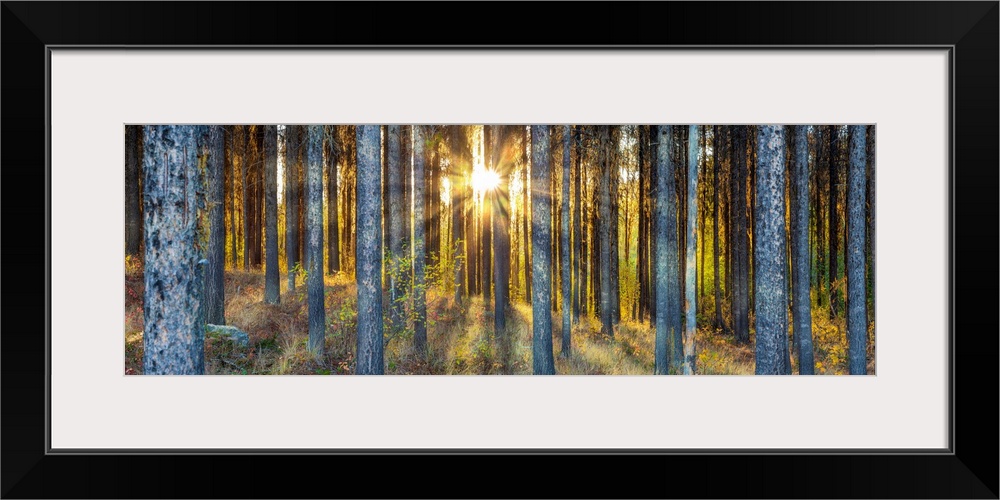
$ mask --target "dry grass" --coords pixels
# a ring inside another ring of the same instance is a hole
[[[206,374],[351,374],[354,364],[356,283],[344,275],[325,277],[327,327],[324,356],[315,360],[307,350],[308,322],[304,285],[290,292],[283,278],[280,305],[263,304],[263,272],[227,271],[225,278],[227,323],[248,332],[251,345],[241,348],[224,339],[206,337]],[[495,336],[492,303],[484,305],[482,297],[473,297],[458,305],[451,294],[431,289],[428,293],[428,353],[420,357],[413,348],[412,328],[397,336],[388,336],[385,352],[386,374],[511,374],[526,375],[532,372],[531,305],[515,302],[509,311],[505,331]],[[556,370],[559,374],[594,375],[609,374],[644,375],[653,374],[653,329],[646,323],[624,321],[616,327],[613,338],[602,336],[597,319],[583,316],[572,328],[572,355],[562,356],[561,312],[553,312],[553,342]],[[754,374],[753,344],[739,345],[731,334],[713,330],[706,320],[697,332],[697,372],[701,374]],[[847,372],[847,343],[843,318],[829,319],[826,309],[813,311],[816,374],[842,374]],[[126,374],[142,373],[142,272],[137,266],[126,266],[125,364]],[[869,348],[869,373],[874,373],[874,347]],[[797,359],[793,356],[793,373],[797,373]]]

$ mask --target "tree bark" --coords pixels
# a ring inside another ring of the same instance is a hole
[[[426,237],[425,230],[425,184],[424,125],[414,125],[412,129],[413,133],[413,192],[412,196],[414,221],[413,226],[414,235],[413,240],[413,271],[414,337],[414,348],[418,356],[422,358],[426,356],[427,346],[427,331],[426,318],[427,312],[425,266],[425,241]]]
[[[531,202],[532,208],[532,264],[533,270],[532,320],[533,374],[555,374],[552,335],[551,273],[551,193],[546,192],[550,183],[550,135],[549,126],[531,126],[532,136]]]
[[[286,262],[288,278],[288,291],[294,291],[296,286],[296,278],[295,267],[299,265],[298,208],[298,178],[297,173],[299,161],[301,125],[288,125],[286,129],[286,157],[284,167],[284,186],[286,242]]]
[[[574,199],[575,203],[573,211],[574,250],[575,254],[574,263],[574,275],[576,279],[576,285],[574,289],[574,318],[578,321],[584,307],[586,283],[585,276],[585,263],[583,259],[583,246],[584,234],[582,223],[582,208],[583,202],[581,184],[581,180],[583,176],[582,163],[581,132],[579,126],[575,126],[576,156],[576,174],[573,180],[574,186]]]
[[[687,211],[686,266],[685,279],[687,283],[685,288],[686,302],[686,322],[683,343],[683,360],[681,366],[682,373],[686,375],[694,375],[696,368],[695,338],[696,334],[697,293],[696,284],[697,262],[697,243],[696,238],[698,210],[697,195],[699,157],[698,152],[700,131],[698,125],[690,125],[689,129],[688,144],[688,170],[686,178],[687,183]]]
[[[383,349],[382,290],[381,284],[382,262],[382,216],[381,169],[380,160],[381,140],[378,126],[360,124],[357,128],[357,197],[358,201],[356,225],[358,234],[357,245],[356,270],[358,314],[357,318],[356,375],[384,374]]]
[[[840,236],[838,210],[839,184],[839,176],[837,167],[839,152],[837,145],[838,130],[833,126],[830,127],[828,165],[829,173],[829,202],[828,206],[829,214],[829,273],[828,277],[829,291],[829,310],[831,318],[836,317],[838,305],[838,297],[835,283],[839,276],[839,254],[838,245]]]
[[[522,254],[526,257],[530,255],[529,241],[532,241],[529,231],[529,225],[530,217],[528,201],[530,197],[531,187],[528,174],[530,166],[527,151],[530,144],[528,127],[523,127],[523,142],[521,147],[522,161],[521,181],[524,192],[524,196],[522,196],[522,242],[523,246],[522,250]],[[532,265],[526,261],[524,268],[525,296],[525,301],[531,303],[532,287]]]
[[[340,254],[338,204],[338,167],[342,146],[338,140],[338,126],[326,126],[324,136],[326,170],[327,174],[327,214],[328,252],[327,272],[334,275],[340,271]]]
[[[611,231],[613,226],[610,221],[611,215],[611,168],[608,156],[610,139],[608,126],[600,126],[598,130],[599,134],[599,156],[600,179],[598,185],[598,196],[600,228],[599,240],[600,304],[601,335],[613,338],[611,290]]]
[[[757,163],[756,174],[757,197],[754,210],[756,237],[754,251],[755,321],[756,337],[755,360],[755,373],[759,375],[778,375],[790,373],[788,357],[786,277],[785,181],[785,135],[783,126],[759,126],[758,130]]]
[[[851,375],[867,375],[867,307],[865,273],[867,248],[865,234],[866,160],[867,154],[865,126],[850,125],[847,207],[847,242],[845,250],[846,255],[847,287],[847,326],[849,371]]]
[[[277,130],[275,125],[265,126],[264,155],[265,183],[265,234],[266,240],[265,285],[264,302],[270,304],[278,304],[280,300],[280,276],[278,252],[277,205]]]
[[[566,125],[563,128],[562,179],[562,217],[561,240],[562,278],[562,302],[563,308],[562,341],[561,354],[567,357],[571,355],[571,330],[572,302],[570,248],[570,199],[571,133],[570,126]]]
[[[719,227],[720,223],[719,194],[720,185],[719,178],[719,172],[722,155],[721,153],[719,135],[721,131],[721,127],[715,125],[713,137],[713,231],[713,289],[715,312],[715,328],[724,328],[724,324],[722,316],[722,307],[720,281],[720,232]]]
[[[494,285],[495,289],[494,306],[494,334],[498,340],[506,329],[506,314],[509,301],[510,257],[510,224],[509,205],[508,162],[503,160],[502,155],[503,147],[510,135],[506,127],[502,127],[494,134],[494,141],[491,155],[493,165],[499,177],[499,183],[492,195],[493,209],[493,224],[492,237],[494,264]]]
[[[143,133],[142,126],[134,125],[125,125],[125,182],[126,246],[125,251],[127,255],[139,256],[141,248],[142,232],[141,209],[140,174],[141,170]]]
[[[814,362],[811,323],[811,312],[809,258],[809,175],[808,160],[809,156],[807,126],[794,126],[794,151],[792,177],[793,187],[793,196],[790,213],[791,217],[791,239],[793,270],[794,275],[792,300],[793,308],[793,335],[798,345],[799,361],[799,375],[810,375],[814,374]]]
[[[656,303],[655,320],[656,326],[654,351],[655,373],[662,376],[671,372],[673,358],[670,354],[670,342],[674,335],[673,329],[676,321],[670,315],[679,315],[679,310],[675,303],[679,289],[676,285],[677,277],[677,269],[676,192],[674,186],[674,165],[672,156],[673,142],[672,126],[659,126],[657,130],[658,143],[656,165],[657,172],[656,199],[660,201],[655,212],[657,249],[655,266],[656,270]]]
[[[225,297],[224,288],[225,246],[225,219],[224,164],[225,132],[222,126],[210,126],[209,130],[207,167],[208,183],[207,201],[209,222],[208,261],[205,267],[205,321],[212,324],[225,325],[224,312]]]
[[[143,373],[148,374],[204,374],[204,308],[203,257],[199,251],[199,242],[205,228],[199,226],[198,207],[204,203],[205,191],[201,171],[207,158],[203,151],[207,126],[146,126],[144,130],[143,164],[145,253],[144,258],[144,336]]]
[[[325,314],[323,259],[323,200],[322,155],[323,125],[309,125],[307,132],[306,203],[306,248],[309,338],[308,336],[308,349],[316,361],[320,361],[324,353],[324,344],[326,323]]]
[[[386,133],[386,156],[388,176],[389,210],[389,240],[390,268],[388,272],[390,292],[390,325],[395,330],[401,330],[404,326],[403,310],[404,300],[403,268],[406,261],[404,253],[404,209],[403,205],[404,197],[403,171],[400,157],[401,153],[400,125],[388,125]]]
[[[749,243],[748,239],[747,165],[746,149],[747,143],[747,126],[735,126],[734,131],[733,146],[731,152],[731,161],[733,165],[733,188],[731,196],[732,218],[732,240],[733,284],[732,314],[736,341],[741,344],[748,344],[750,340],[749,333],[749,258],[748,253]]]

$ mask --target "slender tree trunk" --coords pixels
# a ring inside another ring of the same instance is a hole
[[[280,300],[280,276],[278,252],[277,205],[277,126],[270,125],[265,127],[264,153],[265,185],[265,219],[266,247],[265,284],[264,303],[278,304]]]
[[[736,341],[741,344],[749,344],[749,275],[747,201],[747,159],[746,154],[747,126],[736,126],[731,155],[734,176],[731,203],[733,215],[733,240],[732,244],[733,284],[732,314]]]
[[[829,286],[829,310],[831,318],[836,317],[838,305],[838,297],[835,283],[839,276],[838,268],[839,254],[838,245],[840,236],[838,211],[839,177],[837,166],[839,151],[837,144],[838,130],[831,125],[830,130],[828,163],[829,173],[829,249],[830,249],[828,282]]]
[[[686,318],[685,333],[683,341],[683,360],[681,366],[682,373],[686,375],[694,375],[696,368],[695,338],[696,333],[697,291],[696,287],[697,259],[697,243],[696,239],[698,210],[697,194],[699,159],[698,153],[700,138],[699,125],[689,125],[688,152],[687,197],[688,201],[687,214],[687,245],[685,278],[687,282],[686,291]]]
[[[410,294],[413,266],[412,225],[412,213],[413,209],[412,198],[412,153],[411,140],[412,126],[403,124],[400,128],[400,162],[402,170],[402,185],[403,189],[402,208],[402,246],[403,250],[402,259],[402,265],[400,272],[403,296],[411,299]]]
[[[145,254],[144,259],[144,336],[143,373],[148,374],[204,374],[204,303],[203,260],[198,243],[205,228],[199,225],[198,207],[202,204],[205,191],[203,177],[200,173],[207,158],[203,151],[207,126],[146,126],[144,130],[143,165]]]
[[[487,310],[491,309],[492,290],[493,258],[491,249],[493,244],[492,230],[492,198],[491,193],[485,191],[482,195],[481,213],[482,217],[480,222],[481,234],[481,268],[480,275],[484,308]],[[492,170],[493,166],[491,165],[487,156],[491,148],[490,142],[484,142],[484,163],[488,169]],[[493,135],[492,127],[484,126],[484,130],[490,130],[484,137],[488,139]]]
[[[307,156],[306,175],[306,250],[309,336],[308,337],[308,350],[319,363],[324,353],[325,328],[326,324],[325,313],[323,259],[323,214],[322,207],[323,199],[322,156],[323,126],[318,125],[310,125],[307,130],[306,149]]]
[[[827,260],[826,243],[827,232],[825,223],[827,212],[822,203],[824,198],[821,194],[830,192],[824,182],[824,169],[818,167],[829,160],[821,156],[824,150],[824,135],[823,130],[829,127],[816,126],[816,157],[815,161],[816,179],[816,221],[817,255],[816,259],[817,273],[817,304],[820,308],[825,305],[824,296],[828,296],[828,288],[825,282],[827,271],[826,258]]]
[[[466,252],[465,225],[463,218],[463,194],[465,190],[463,183],[463,177],[460,165],[453,160],[450,164],[451,172],[450,186],[451,224],[451,248],[453,252],[455,288],[455,295],[454,299],[457,304],[461,304],[463,296],[467,295],[465,271],[467,261],[464,256]]]
[[[478,282],[478,274],[479,270],[478,263],[479,245],[478,230],[478,212],[476,204],[474,187],[472,181],[472,169],[471,164],[465,176],[466,195],[465,206],[465,233],[468,240],[466,245],[467,257],[467,272],[468,284],[467,289],[470,297],[479,293]]]
[[[574,289],[574,317],[578,322],[580,314],[583,310],[584,291],[586,287],[585,272],[585,264],[583,260],[583,245],[584,233],[582,229],[582,208],[583,203],[581,185],[581,180],[583,176],[582,163],[581,133],[579,126],[575,126],[576,156],[576,174],[573,179],[574,187],[574,199],[575,203],[573,211],[574,251],[575,255],[574,264],[574,274],[576,281],[576,285]]]
[[[757,163],[756,173],[757,197],[754,210],[755,222],[754,227],[758,234],[754,248],[755,281],[755,322],[756,328],[755,374],[778,375],[790,373],[788,356],[786,280],[785,274],[787,269],[786,255],[785,202],[785,135],[783,126],[760,126],[758,130]]]
[[[649,294],[648,299],[648,305],[650,325],[655,328],[658,320],[657,311],[659,283],[658,278],[659,239],[658,219],[660,207],[659,196],[660,159],[659,155],[660,147],[660,141],[663,137],[659,128],[650,125],[649,137],[651,142],[649,159],[650,163],[650,175],[648,204],[650,217],[649,254],[649,273],[647,277]],[[668,144],[664,140],[664,148]],[[664,362],[664,370],[666,370],[666,363]]]
[[[507,163],[501,159],[502,146],[509,136],[506,129],[501,129],[499,134],[494,134],[494,142],[491,155],[493,159],[493,164],[499,176],[499,183],[492,195],[493,211],[493,228],[494,284],[495,288],[494,309],[494,334],[498,340],[506,328],[506,314],[509,301],[510,259],[510,245],[509,185]]]
[[[611,318],[612,325],[618,325],[620,321],[620,291],[619,272],[620,264],[619,241],[619,188],[620,173],[617,158],[617,150],[619,143],[619,127],[611,126],[609,132],[609,140],[607,144],[606,161],[607,165],[610,195],[609,233],[610,253],[609,257],[610,269],[609,283]]]
[[[298,179],[297,175],[301,140],[301,126],[290,125],[286,127],[286,157],[284,167],[285,182],[284,186],[286,242],[286,262],[288,277],[288,291],[294,291],[296,286],[296,275],[295,268],[299,265],[298,236],[298,216],[299,212],[298,205]]]
[[[721,154],[721,142],[718,138],[722,128],[715,125],[713,137],[713,234],[713,289],[715,313],[715,328],[724,328],[724,324],[722,316],[722,307],[720,283],[720,215],[719,204],[720,200],[719,193],[720,186],[719,177],[719,172],[722,155]]]
[[[224,178],[225,142],[224,138],[225,132],[222,126],[210,126],[209,129],[207,167],[208,185],[207,199],[209,232],[207,262],[205,268],[205,322],[212,324],[225,325],[224,310],[225,299],[224,286],[225,248]]]
[[[248,271],[250,262],[250,220],[250,210],[248,158],[249,126],[241,126],[242,135],[240,160],[241,164],[242,205],[243,259],[243,269]]]
[[[867,154],[865,126],[850,125],[847,206],[847,242],[845,250],[847,261],[847,318],[849,371],[851,375],[867,375],[867,309],[865,272],[866,262],[865,218],[866,176],[866,160]]]
[[[358,201],[356,225],[358,232],[356,266],[357,296],[357,337],[356,356],[357,362],[355,373],[361,375],[384,373],[383,350],[382,290],[381,279],[383,258],[382,254],[381,209],[382,204],[380,155],[381,143],[379,126],[359,125],[357,129],[357,197]]]
[[[228,204],[229,221],[230,261],[231,267],[235,269],[237,265],[237,259],[238,255],[237,246],[236,214],[235,207],[236,175],[235,163],[233,151],[234,135],[235,131],[233,126],[224,126],[225,146],[225,167],[229,176],[229,193],[227,198]]]
[[[142,237],[140,177],[142,157],[142,146],[143,136],[142,127],[137,125],[126,125],[125,130],[125,182],[126,246],[125,251],[127,255],[139,256]]]
[[[636,274],[639,291],[638,298],[638,312],[636,320],[641,322],[646,320],[648,310],[648,290],[649,286],[647,273],[648,269],[648,201],[649,197],[647,193],[649,173],[647,165],[648,158],[648,138],[646,134],[646,126],[639,125],[637,129],[638,145],[638,159],[639,171],[637,204],[638,208],[637,263]]]
[[[562,342],[561,354],[567,357],[571,355],[571,338],[572,302],[570,251],[570,199],[571,133],[570,126],[566,125],[563,129],[562,182],[562,191],[563,195],[562,204],[561,248],[562,270],[562,303],[563,307]]]
[[[550,253],[551,243],[551,193],[546,192],[550,182],[550,135],[549,126],[532,126],[532,166],[531,185],[537,187],[532,192],[532,261],[533,273],[532,316],[533,373],[537,375],[542,374],[555,374],[552,335],[551,271]]]
[[[327,272],[334,275],[340,271],[339,219],[337,210],[338,204],[338,166],[340,153],[342,146],[338,143],[338,126],[326,126],[324,136],[326,169],[327,175],[327,211],[328,255]]]
[[[662,201],[662,205],[658,204],[655,214],[656,228],[655,237],[658,241],[655,265],[657,276],[661,278],[655,281],[657,287],[655,321],[656,325],[654,351],[655,373],[659,375],[669,374],[671,370],[670,341],[673,337],[672,328],[674,324],[671,314],[677,314],[678,310],[673,303],[677,288],[673,286],[675,281],[677,257],[676,208],[672,151],[673,134],[671,126],[659,126],[657,130],[658,144],[656,162],[657,177],[656,198]]]
[[[531,192],[531,186],[528,174],[530,167],[527,151],[530,143],[528,127],[523,127],[523,142],[521,147],[522,159],[521,183],[524,190],[524,196],[522,196],[522,212],[523,216],[522,221],[522,242],[523,246],[522,253],[526,258],[530,254],[529,241],[533,241],[529,232],[529,223],[530,217],[528,200]],[[532,265],[526,261],[524,268],[525,296],[525,301],[531,303],[532,289]]]
[[[599,204],[600,233],[599,238],[600,302],[601,335],[613,338],[611,288],[611,231],[613,226],[610,221],[611,215],[611,168],[608,156],[610,139],[608,126],[599,126],[600,179],[598,184]]]
[[[699,203],[699,220],[698,227],[699,235],[700,257],[701,261],[699,273],[699,306],[703,311],[705,300],[705,280],[706,258],[705,245],[706,203]],[[700,134],[701,154],[700,161],[702,162],[699,170],[702,176],[707,176],[707,153],[706,149],[707,135],[707,127],[702,125]],[[707,188],[703,188],[702,201],[707,200]],[[699,183],[704,186],[704,180]]]
[[[413,245],[414,249],[413,266],[414,271],[413,278],[414,324],[414,347],[418,355],[422,358],[426,356],[427,346],[427,328],[426,321],[427,311],[425,269],[425,237],[425,182],[424,125],[414,125],[413,129],[413,209],[414,221],[413,226],[414,234]]]
[[[808,264],[809,242],[809,196],[808,145],[807,126],[795,126],[792,179],[794,186],[791,208],[791,243],[794,267],[793,294],[793,334],[798,343],[799,363],[799,375],[810,375],[814,373],[814,364],[811,325],[811,309],[809,268]]]
[[[404,291],[403,282],[404,249],[403,245],[404,219],[403,194],[404,190],[401,160],[400,125],[388,125],[386,132],[386,156],[388,179],[388,196],[389,213],[387,222],[389,229],[389,263],[388,278],[390,293],[390,324],[393,330],[400,330],[404,327],[403,308],[403,295]]]
[[[673,342],[671,365],[675,371],[680,371],[683,360],[683,336],[685,324],[684,319],[685,283],[681,272],[685,264],[686,242],[686,189],[684,189],[686,176],[686,165],[684,143],[686,127],[680,126],[674,126],[674,144],[673,179],[670,185],[674,190],[675,198],[674,209],[670,211],[671,236],[676,238],[672,244],[668,241],[668,245],[673,245],[673,258],[668,279],[671,284],[670,295],[668,300]]]

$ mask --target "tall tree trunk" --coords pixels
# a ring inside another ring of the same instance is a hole
[[[412,267],[413,263],[412,252],[412,212],[413,208],[412,191],[412,146],[411,142],[412,126],[403,124],[400,128],[400,160],[402,171],[403,200],[402,205],[402,220],[403,228],[402,233],[403,265],[401,272],[404,296],[409,294],[412,277]]]
[[[851,375],[867,375],[867,309],[865,273],[867,248],[865,236],[866,158],[866,126],[850,125],[847,206],[847,241],[845,251],[846,255],[847,287],[847,326],[849,371]]]
[[[265,233],[266,240],[265,285],[264,302],[277,305],[280,301],[280,276],[278,252],[277,205],[277,129],[275,125],[265,126],[264,155],[265,183]]]
[[[229,193],[227,198],[228,204],[228,212],[230,220],[229,225],[230,229],[229,233],[230,247],[230,261],[231,267],[235,269],[237,265],[238,252],[237,247],[237,239],[235,202],[236,180],[236,171],[234,155],[235,131],[235,127],[231,126],[224,126],[225,146],[225,165],[229,178]]]
[[[786,255],[785,200],[785,135],[783,126],[759,126],[758,131],[757,161],[756,175],[757,197],[754,210],[756,236],[754,249],[755,320],[756,337],[755,360],[755,373],[767,375],[790,374],[790,363],[788,359],[787,306],[785,275],[787,268]]]
[[[467,290],[469,296],[478,294],[478,277],[479,269],[478,265],[479,241],[477,233],[479,228],[478,221],[474,187],[472,181],[472,167],[470,161],[470,166],[464,176],[465,180],[465,230],[465,234],[468,239],[466,246],[467,256],[467,275],[468,283]]]
[[[487,310],[491,309],[490,304],[492,293],[492,276],[493,272],[492,259],[492,247],[493,243],[492,232],[492,200],[489,192],[483,192],[481,210],[482,218],[480,222],[481,233],[481,269],[480,273],[484,308]],[[490,153],[493,133],[493,126],[484,126],[484,147],[483,151],[485,168],[492,171],[493,167],[488,157]]]
[[[467,261],[465,255],[466,251],[465,224],[463,217],[463,195],[464,191],[462,170],[458,162],[452,161],[450,165],[450,194],[451,216],[451,248],[453,253],[455,288],[455,295],[454,299],[457,304],[461,304],[463,296],[467,295],[465,271]]]
[[[672,283],[670,292],[671,296],[668,300],[669,307],[669,317],[672,322],[671,326],[673,334],[672,365],[676,371],[680,371],[683,360],[684,307],[685,291],[685,283],[681,271],[685,266],[686,237],[686,189],[684,189],[686,176],[686,151],[684,147],[685,143],[686,127],[682,126],[674,126],[674,162],[672,186],[676,197],[675,209],[670,212],[670,220],[673,225],[671,235],[675,237],[674,250],[674,258],[668,279]]]
[[[721,150],[721,142],[718,138],[722,128],[715,125],[713,137],[713,234],[713,279],[715,316],[714,327],[719,328],[725,328],[722,316],[722,307],[720,283],[720,213],[719,204],[720,200],[719,193],[720,186],[719,177],[719,170],[722,157]]]
[[[562,303],[563,307],[562,342],[561,354],[567,357],[571,355],[571,331],[572,303],[570,251],[570,199],[571,133],[570,126],[566,125],[563,129],[562,182],[562,217],[561,240],[562,278]]]
[[[255,153],[252,165],[254,173],[252,186],[254,195],[253,200],[254,205],[253,212],[253,251],[251,257],[253,267],[257,269],[263,266],[264,199],[264,187],[265,177],[263,144],[264,140],[264,126],[254,126]]]
[[[790,213],[791,217],[791,239],[793,270],[794,277],[792,298],[793,308],[793,335],[798,344],[799,362],[799,375],[810,375],[814,374],[814,364],[811,325],[811,310],[809,264],[809,173],[808,162],[809,156],[807,126],[794,126],[794,154],[792,176],[793,188],[793,196]]]
[[[734,130],[733,146],[731,150],[731,162],[733,166],[733,189],[731,194],[732,222],[732,242],[733,284],[732,314],[736,341],[741,344],[749,344],[749,262],[748,251],[749,247],[747,214],[748,210],[747,191],[747,159],[746,155],[747,137],[747,126],[736,126]]]
[[[705,246],[705,230],[707,210],[706,203],[699,203],[699,221],[698,226],[700,251],[699,251],[701,262],[699,274],[699,306],[704,310],[705,296],[705,273],[706,265],[705,261],[706,257]],[[707,127],[702,125],[700,136],[701,151],[700,164],[700,171],[702,176],[707,175]],[[707,187],[703,189],[701,197],[703,201],[707,201]],[[704,180],[699,183],[704,186]]]
[[[656,232],[655,237],[658,241],[656,252],[656,273],[659,278],[655,281],[657,289],[655,319],[656,326],[654,351],[655,373],[661,375],[669,374],[671,370],[670,342],[673,337],[674,320],[671,316],[679,313],[674,304],[678,288],[674,286],[676,280],[677,250],[676,213],[676,196],[674,186],[674,165],[672,155],[673,132],[671,126],[659,126],[656,131],[659,145],[656,158],[657,181],[656,188],[656,199],[662,201],[662,206],[659,202],[655,214]]]
[[[530,143],[528,127],[523,127],[523,140],[521,148],[522,158],[521,184],[524,191],[524,196],[522,196],[522,212],[523,216],[522,221],[522,254],[527,258],[530,254],[529,241],[533,241],[530,236],[529,229],[529,199],[531,191],[531,186],[528,174],[530,166],[527,151]],[[532,265],[526,261],[524,268],[525,296],[526,302],[531,303],[532,287]]]
[[[504,144],[508,139],[510,135],[506,128],[501,128],[499,134],[494,134],[494,142],[491,155],[493,159],[492,163],[499,177],[499,183],[492,195],[493,209],[493,228],[494,284],[495,288],[494,307],[494,333],[498,340],[506,328],[506,313],[509,302],[510,256],[510,232],[508,162],[504,161],[501,156]]]
[[[874,321],[875,286],[874,282],[875,236],[874,232],[876,202],[875,197],[875,136],[876,130],[874,125],[868,125],[866,129],[866,148],[867,194],[866,241],[869,247],[867,258],[867,269],[868,297],[869,305],[868,310],[869,314],[868,322]]]
[[[817,304],[820,308],[825,305],[824,296],[828,297],[828,288],[826,284],[827,269],[826,220],[827,211],[823,209],[823,193],[828,193],[827,184],[824,184],[824,177],[828,180],[827,169],[821,169],[819,166],[829,161],[821,154],[826,150],[823,131],[829,127],[816,126],[816,158],[814,162],[816,173],[816,191],[815,195],[817,252],[816,262],[817,272]]]
[[[648,208],[649,196],[647,192],[650,188],[647,182],[649,178],[648,159],[648,143],[647,126],[639,125],[637,129],[638,143],[638,159],[639,171],[637,203],[639,214],[638,218],[637,261],[636,277],[639,290],[638,299],[638,314],[636,320],[641,322],[646,320],[648,312],[648,296],[649,292],[648,271],[648,237],[649,215]]]
[[[243,245],[243,269],[248,271],[250,260],[250,219],[251,221],[250,210],[249,183],[250,177],[248,155],[249,131],[249,126],[241,126],[241,147],[240,151],[242,198],[242,229],[243,237],[242,241]]]
[[[347,258],[351,257],[351,262],[356,265],[356,234],[357,228],[354,224],[356,211],[357,173],[357,155],[356,126],[347,126],[344,136],[348,143],[345,165],[349,170],[345,189],[344,220],[343,238],[345,253],[344,258],[345,268],[350,269],[347,265]]]
[[[205,228],[199,226],[198,206],[202,204],[205,192],[203,177],[200,173],[207,159],[201,150],[208,130],[206,126],[146,126],[144,130],[143,165],[145,254],[144,259],[144,336],[143,373],[148,374],[204,374],[204,290],[202,260],[198,243]]]
[[[327,211],[328,255],[327,272],[334,275],[340,271],[339,219],[337,210],[338,204],[338,167],[342,145],[338,141],[339,136],[337,126],[326,126],[324,136],[326,170],[327,174]]]
[[[224,285],[225,252],[224,173],[225,147],[224,130],[223,126],[209,126],[207,167],[208,185],[207,197],[209,236],[207,257],[208,261],[205,267],[205,323],[220,325],[225,324],[224,311],[225,300]]]
[[[413,226],[414,235],[413,244],[414,251],[413,262],[413,285],[412,289],[414,306],[414,349],[421,358],[426,357],[427,343],[427,330],[426,319],[427,311],[425,269],[425,238],[425,182],[424,125],[414,125],[412,129],[413,133],[413,196],[412,194],[414,219]]]
[[[550,251],[551,245],[551,193],[546,192],[550,183],[550,135],[549,126],[531,126],[532,136],[531,202],[532,206],[532,264],[533,270],[532,319],[533,374],[555,374],[552,335],[551,273]]]
[[[296,286],[296,275],[295,268],[299,265],[298,206],[299,195],[298,174],[297,176],[301,139],[301,126],[289,124],[286,128],[286,157],[284,167],[284,186],[286,242],[286,262],[288,277],[288,291],[294,291]]]
[[[404,188],[403,181],[403,171],[400,158],[401,150],[400,125],[388,125],[386,133],[386,157],[388,177],[389,233],[389,264],[388,277],[390,293],[390,324],[393,330],[400,330],[404,327],[403,308],[403,266],[405,261],[403,236],[404,228],[403,220],[404,216],[403,197]]]
[[[137,125],[126,125],[125,130],[125,214],[126,218],[125,249],[126,255],[138,256],[141,249],[142,231],[141,213],[140,176],[142,157],[142,146],[143,136],[142,127]]]
[[[586,288],[585,271],[585,264],[583,260],[583,242],[585,233],[582,228],[582,208],[583,202],[581,186],[581,179],[583,175],[582,166],[582,148],[580,127],[575,125],[576,157],[576,174],[573,179],[574,187],[573,229],[574,233],[574,274],[576,281],[574,292],[574,317],[578,322],[580,314],[583,312],[584,292]]]
[[[686,318],[685,333],[683,341],[683,360],[681,366],[682,373],[686,375],[694,375],[696,368],[695,340],[696,328],[697,296],[696,292],[697,244],[696,238],[698,210],[697,196],[700,131],[697,125],[689,125],[688,150],[687,194],[688,203],[687,212],[687,239],[686,264],[685,279],[687,283],[685,291],[686,295]]]
[[[323,255],[323,197],[322,158],[323,125],[310,125],[307,130],[306,203],[306,250],[309,336],[308,337],[308,349],[316,361],[321,361],[324,351],[325,327]]]
[[[611,213],[611,168],[608,156],[610,139],[608,126],[600,126],[598,130],[599,134],[599,159],[600,177],[598,187],[599,197],[598,201],[599,207],[600,233],[599,237],[600,303],[601,335],[613,338],[611,288],[611,231],[614,225],[610,223]]]
[[[829,172],[829,202],[828,206],[829,214],[829,273],[828,277],[829,291],[829,310],[831,318],[835,317],[838,306],[838,297],[835,282],[839,276],[838,268],[839,254],[838,245],[840,236],[838,211],[839,177],[837,166],[839,154],[837,143],[838,130],[834,126],[830,126],[828,166]]]
[[[356,375],[384,374],[383,349],[382,288],[382,255],[381,208],[382,204],[380,159],[381,141],[379,127],[371,125],[358,125],[356,129],[357,165],[357,197],[358,201],[356,223],[358,238],[356,263],[357,301],[357,318]]]
[[[650,173],[648,205],[650,217],[649,224],[650,231],[649,240],[649,258],[650,262],[649,273],[647,277],[649,294],[648,299],[648,305],[650,326],[655,328],[657,323],[657,310],[659,283],[658,279],[659,237],[658,220],[660,205],[658,198],[660,194],[659,187],[660,168],[659,161],[660,141],[663,137],[660,130],[655,126],[650,126],[649,137],[651,142],[649,151]],[[664,371],[667,365],[664,361]],[[663,147],[667,147],[665,141]]]
[[[620,259],[619,246],[619,188],[620,173],[617,158],[617,150],[619,143],[619,126],[611,126],[609,130],[609,141],[607,145],[606,160],[608,171],[610,203],[610,212],[608,221],[610,225],[609,232],[610,253],[609,257],[610,269],[609,283],[611,318],[612,325],[617,325],[620,321],[620,293],[619,270]]]

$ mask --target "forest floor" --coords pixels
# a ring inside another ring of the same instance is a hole
[[[324,357],[316,361],[307,351],[308,323],[304,285],[290,291],[283,279],[280,305],[263,304],[264,273],[260,272],[227,271],[225,276],[226,322],[249,333],[250,345],[242,348],[225,339],[206,337],[206,374],[351,374],[353,364],[356,289],[353,281],[342,275],[325,277],[327,328]],[[428,356],[417,356],[407,333],[388,334],[385,350],[386,374],[532,374],[531,306],[515,299],[507,320],[507,332],[498,340],[494,339],[492,303],[487,311],[482,297],[473,297],[463,305],[455,304],[452,294],[442,295],[432,288],[428,293]],[[553,312],[553,344],[557,374],[611,374],[644,375],[653,373],[653,330],[649,324],[623,320],[615,330],[613,339],[600,334],[599,320],[584,316],[572,327],[572,355],[562,357],[562,313]],[[699,316],[696,373],[741,375],[754,373],[753,344],[739,345],[732,336],[712,328],[708,320]],[[828,319],[825,308],[813,313],[816,374],[846,374],[847,345],[843,318]],[[142,272],[126,272],[125,374],[142,373]],[[874,373],[874,352],[869,352],[869,373]],[[798,373],[797,360],[793,359],[793,373]]]

